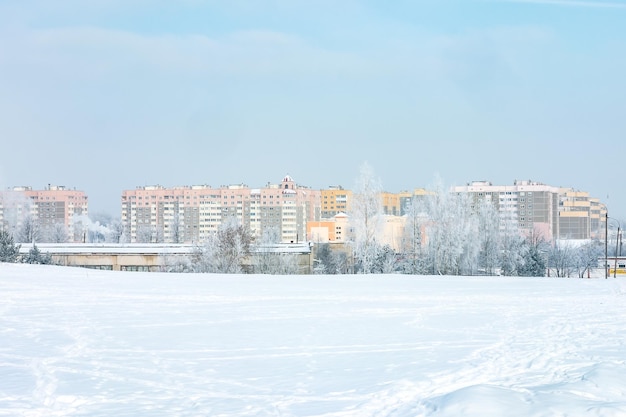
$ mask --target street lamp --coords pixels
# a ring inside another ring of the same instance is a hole
[[[614,278],[616,278],[617,266],[617,260],[619,245],[619,239],[621,227],[621,223],[617,219],[609,217],[607,212],[605,215],[606,220],[605,223],[605,279],[608,278],[609,273],[608,262],[608,221],[611,220],[615,221],[618,225],[616,239],[616,243],[614,267]]]

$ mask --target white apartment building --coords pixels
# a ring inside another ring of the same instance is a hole
[[[519,228],[525,234],[536,233],[550,241],[557,239],[584,239],[601,238],[604,230],[603,213],[607,212],[603,204],[597,199],[589,197],[588,193],[566,188],[552,186],[528,180],[520,181],[516,180],[513,185],[494,185],[487,181],[476,181],[466,185],[453,187],[453,191],[457,193],[469,193],[477,200],[489,201],[495,206],[499,213],[502,221],[501,228],[512,226]]]

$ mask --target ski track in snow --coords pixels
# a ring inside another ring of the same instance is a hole
[[[116,273],[72,269],[0,264],[0,416],[322,416],[326,417],[571,416],[626,416],[626,283],[618,280],[377,276],[308,277],[274,277]]]

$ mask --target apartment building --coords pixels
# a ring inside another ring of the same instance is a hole
[[[253,234],[259,238],[267,228],[278,232],[281,242],[290,243],[306,240],[306,223],[310,220],[318,220],[320,216],[320,192],[297,184],[288,174],[277,184],[268,184],[262,188],[251,188],[244,184],[231,185],[214,188],[204,185],[167,188],[160,186],[139,187],[134,190],[125,190],[122,194],[122,222],[125,227],[127,238],[130,242],[146,243],[150,242],[199,243],[204,241],[212,234],[216,232],[222,223],[232,218],[249,227]]]
[[[604,227],[603,214],[605,210],[604,206],[596,199],[589,197],[588,193],[577,191],[572,189],[552,186],[528,180],[520,181],[516,180],[513,185],[494,185],[487,181],[476,181],[464,186],[452,187],[455,193],[470,193],[475,201],[484,200],[492,203],[498,211],[502,221],[501,225],[502,229],[512,226],[519,228],[522,232],[527,234],[534,233],[543,236],[546,240],[563,239],[583,239],[600,238]]]
[[[590,238],[603,239],[604,228],[606,209],[599,199],[590,197],[588,192],[578,191],[571,188],[561,188],[559,195],[559,226],[558,235],[563,239],[586,239]]]
[[[401,216],[401,205],[400,194],[388,192],[382,192],[380,196],[382,206],[383,214],[387,215],[396,216]]]
[[[430,195],[435,194],[422,188],[416,188],[413,192],[405,191],[398,193],[398,197],[399,201],[400,211],[399,215],[402,216],[406,215],[409,211],[412,205],[415,201],[419,201],[424,199]]]
[[[64,186],[48,185],[45,189],[35,190],[30,186],[16,186],[0,192],[0,227],[19,237],[26,226],[32,229],[28,232],[30,241],[55,243],[66,242],[83,242],[85,231],[83,225],[83,220],[88,214],[88,199],[85,192],[68,188]]]
[[[321,218],[330,219],[341,213],[346,213],[350,211],[353,196],[351,190],[346,190],[340,186],[330,186],[329,188],[320,191],[321,205]]]
[[[336,215],[342,213],[349,213],[350,211],[353,198],[353,191],[344,189],[342,186],[332,186],[327,189],[321,190],[321,217],[324,219],[331,219]],[[381,206],[384,214],[394,216],[401,216],[405,215],[414,198],[424,198],[432,193],[422,188],[418,188],[411,192],[404,191],[399,193],[383,192],[380,195]]]

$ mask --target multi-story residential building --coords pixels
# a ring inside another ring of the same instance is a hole
[[[531,181],[516,181],[510,186],[495,186],[487,181],[477,181],[465,186],[452,187],[454,192],[471,194],[474,200],[484,200],[492,203],[498,211],[502,221],[501,228],[506,228],[512,224],[526,234],[536,233],[548,240],[561,239],[582,239],[599,238],[604,226],[602,214],[605,210],[604,206],[596,199],[590,198],[588,193],[575,191],[570,188],[562,188]]]
[[[321,218],[330,219],[341,213],[346,213],[350,211],[352,200],[352,191],[346,190],[340,186],[331,186],[327,189],[321,190]]]
[[[20,232],[26,228],[30,228],[29,239],[38,242],[83,242],[85,235],[84,220],[88,214],[88,199],[85,192],[67,188],[63,186],[48,185],[44,190],[34,190],[29,186],[19,186],[0,192],[0,227],[11,232],[16,236],[20,236]]]
[[[243,184],[224,186],[213,188],[207,185],[166,188],[161,186],[139,187],[134,190],[125,190],[122,194],[122,222],[125,226],[127,239],[132,242],[159,242],[192,243],[202,242],[218,229],[220,225],[228,219],[233,218],[250,228],[253,234],[258,237],[271,228],[278,233],[282,242],[297,242],[306,239],[306,221],[320,219],[320,191],[297,185],[290,176],[286,176],[279,184],[268,184],[263,188],[251,188]]]
[[[380,196],[382,206],[383,214],[387,215],[396,216],[401,216],[401,205],[400,194],[387,192],[382,192]]]
[[[579,191],[569,188],[561,188],[559,198],[559,228],[558,235],[564,239],[585,239],[592,238],[603,239],[602,235],[604,228],[606,209],[604,205],[600,203],[597,198],[591,198],[588,192]]]
[[[353,228],[350,224],[350,219],[348,215],[341,213],[335,216],[331,219],[323,219],[320,221],[312,221],[307,223],[307,239],[315,244],[322,243],[343,243],[354,242],[354,232]],[[379,232],[377,236],[378,243],[389,246],[397,251],[401,250],[402,243],[406,218],[401,216],[387,215],[383,215],[381,220]]]
[[[435,194],[432,192],[426,190],[422,188],[416,188],[412,193],[408,191],[403,191],[398,194],[399,201],[400,207],[400,216],[403,216],[407,214],[411,206],[415,201],[419,201],[421,199],[425,199],[427,196]]]

